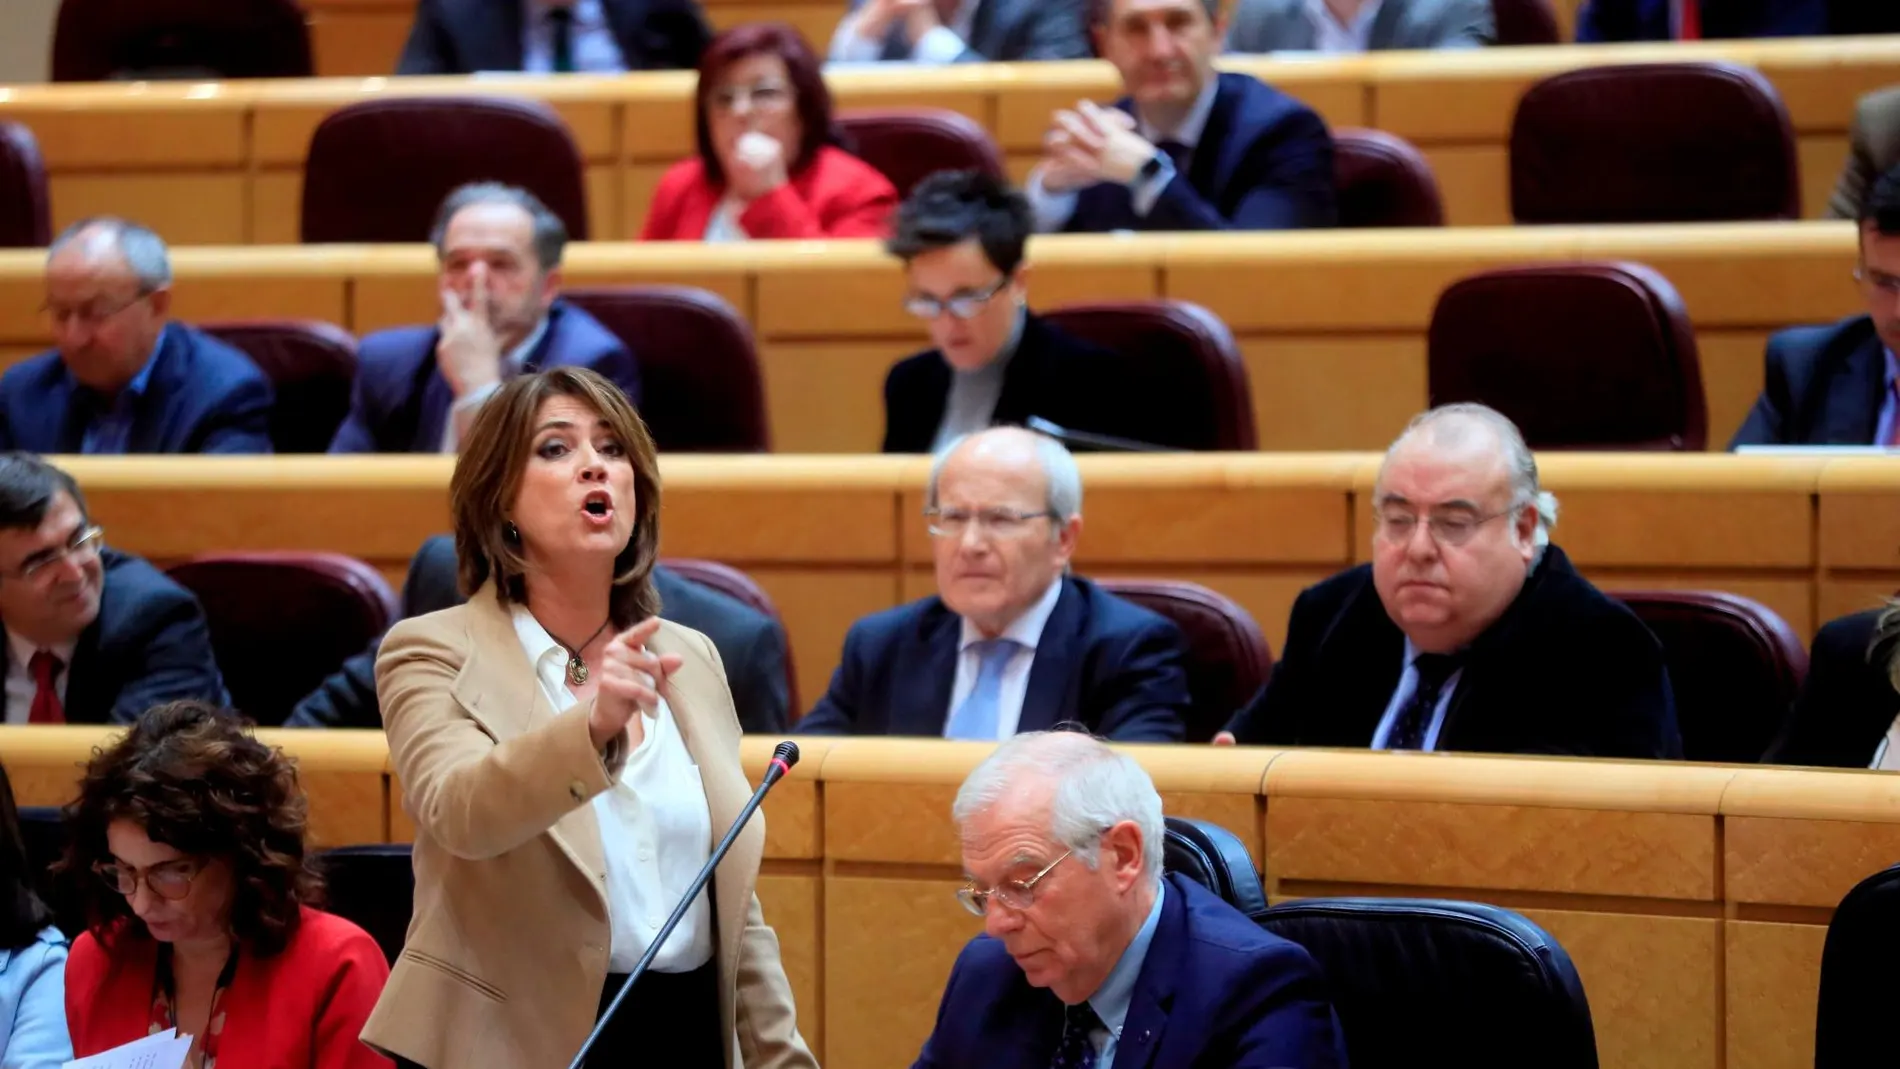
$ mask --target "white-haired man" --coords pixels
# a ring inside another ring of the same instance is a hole
[[[1105,1069],[1112,1065],[1332,1069],[1347,1064],[1337,1022],[1316,963],[1302,947],[1271,934],[1192,879],[1162,873],[1163,808],[1151,780],[1134,760],[1079,732],[1022,734],[1004,743],[966,779],[954,804],[968,884],[957,895],[966,908],[984,918],[985,932],[964,947],[946,987],[936,1025],[913,1069]]]
[[[1286,645],[1266,687],[1230,721],[1217,742],[1679,759],[1681,746],[1665,661],[1657,640],[1633,613],[1582,578],[1547,536],[1556,514],[1556,500],[1538,487],[1536,464],[1518,429],[1495,409],[1456,403],[1417,416],[1388,450],[1374,492],[1373,559],[1304,591],[1293,606]]]

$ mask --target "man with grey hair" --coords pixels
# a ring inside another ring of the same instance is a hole
[[[1317,965],[1306,949],[1272,934],[1194,880],[1162,872],[1164,826],[1161,801],[1148,774],[1132,759],[1083,734],[1044,731],[1007,740],[965,780],[954,804],[967,883],[957,899],[984,922],[985,931],[964,948],[948,981],[935,1027],[912,1069],[992,1069],[1015,1066],[1103,1069],[1112,1065],[1243,1067],[1247,1069],[1333,1069],[1347,1064],[1343,1041]]]
[[[1184,637],[1171,622],[1067,573],[1082,528],[1081,481],[1074,460],[1057,441],[1018,427],[987,430],[955,440],[933,463],[925,515],[933,546],[938,595],[870,615],[852,626],[828,691],[794,729],[809,734],[906,735],[995,740],[1069,721],[1122,741],[1180,741],[1188,702]]]
[[[170,320],[171,272],[165,243],[149,229],[125,220],[102,216],[77,222],[56,237],[47,253],[44,314],[57,348],[19,362],[0,376],[0,448],[45,453],[128,454],[179,453],[270,453],[269,420],[274,395],[268,379],[245,354],[194,328]]]
[[[1668,674],[1659,643],[1635,615],[1585,581],[1547,534],[1556,517],[1556,500],[1539,488],[1535,460],[1515,426],[1497,411],[1475,403],[1436,408],[1414,419],[1388,450],[1374,490],[1372,560],[1305,590],[1294,604],[1283,654],[1264,689],[1231,720],[1216,742],[1678,759],[1682,752]]]
[[[460,186],[444,200],[431,233],[440,264],[438,292],[442,312],[437,324],[384,330],[362,339],[350,412],[330,443],[330,453],[455,453],[481,404],[515,374],[561,366],[587,367],[616,382],[638,406],[640,383],[636,359],[616,336],[586,312],[559,299],[561,260],[567,240],[566,226],[533,193],[520,188],[485,182]]]

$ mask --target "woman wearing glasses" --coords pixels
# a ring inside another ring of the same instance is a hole
[[[711,41],[701,61],[696,98],[697,157],[677,163],[663,176],[650,208],[641,239],[727,242],[754,239],[808,239],[882,236],[898,199],[890,180],[837,145],[830,94],[822,78],[819,60],[795,29],[780,23],[756,23],[732,28]]]
[[[241,720],[206,703],[176,702],[149,710],[116,744],[96,752],[83,775],[79,797],[65,810],[69,846],[60,869],[83,888],[88,929],[74,944],[66,973],[66,1012],[75,1055],[85,1057],[172,1028],[194,1037],[189,1069],[267,1067],[274,1069],[388,1069],[391,1063],[357,1039],[389,973],[375,941],[353,923],[311,907],[322,886],[305,855],[306,803],[292,762],[279,750],[255,740]]]

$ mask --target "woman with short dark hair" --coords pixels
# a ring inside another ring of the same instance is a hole
[[[73,1057],[63,1003],[64,977],[68,951],[65,935],[54,925],[52,912],[35,892],[13,792],[4,766],[0,766],[0,1027],[0,1064],[9,1069],[55,1069]]]

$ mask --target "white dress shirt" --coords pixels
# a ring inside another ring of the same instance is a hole
[[[1900,771],[1900,718],[1896,718],[1878,746],[1873,759],[1869,767],[1874,770]],[[13,722],[10,715],[9,722]]]
[[[575,72],[619,74],[627,71],[627,65],[600,0],[573,0],[570,30],[571,57]],[[549,6],[535,0],[522,0],[523,72],[548,73],[553,72],[553,33],[548,17]]]
[[[996,637],[1011,639],[1019,645],[1004,670],[999,685],[997,728],[999,741],[1011,737],[1017,732],[1036,649],[1064,586],[1059,576],[1038,600]],[[978,677],[981,657],[973,647],[986,638],[967,618],[962,621],[958,661],[945,726],[947,731],[949,717],[973,691]]]
[[[1136,114],[1136,130],[1148,143],[1158,146],[1164,141],[1174,141],[1189,149],[1188,162],[1191,168],[1193,155],[1203,134],[1218,93],[1218,76],[1210,76],[1194,104],[1173,130],[1161,130]],[[1024,193],[1031,205],[1036,231],[1045,233],[1059,230],[1075,212],[1079,191],[1051,192],[1042,185],[1042,171],[1039,165],[1031,174]],[[1163,154],[1159,172],[1147,181],[1139,178],[1131,185],[1132,207],[1136,215],[1145,217],[1176,173],[1173,162]]]
[[[57,656],[64,667],[55,677],[55,692],[64,707],[76,642],[63,643],[49,647],[41,647],[7,630],[6,634],[8,658],[5,681],[5,723],[11,725],[27,725],[37,688],[29,667],[30,659],[38,650],[45,648]]]
[[[1359,9],[1350,25],[1342,25],[1325,0],[1305,0],[1305,11],[1314,28],[1314,51],[1331,54],[1344,53],[1362,53],[1369,50],[1373,24],[1381,9],[1383,0],[1367,0]]]
[[[966,43],[972,29],[980,0],[960,0],[949,23],[932,28],[919,39],[906,59],[895,61],[931,65],[952,64],[969,47]],[[867,39],[856,32],[862,14],[861,10],[843,19],[834,34],[829,51],[829,61],[838,64],[880,63],[884,44],[883,39]]]
[[[712,826],[700,774],[683,742],[669,706],[662,699],[656,717],[643,716],[645,732],[641,745],[630,753],[615,785],[592,800],[600,831],[606,869],[611,935],[609,972],[630,972],[711,854]],[[542,689],[558,714],[577,704],[565,683],[568,654],[524,607],[513,607],[515,630]],[[689,972],[711,960],[714,950],[712,913],[708,894],[703,890],[650,966],[655,972]]]
[[[502,383],[520,373],[524,368],[527,357],[540,342],[549,329],[548,317],[544,314],[536,326],[522,342],[503,357],[500,381],[478,389],[452,402],[449,418],[445,422],[443,439],[440,449],[441,453],[453,455],[459,451],[459,443],[482,405],[499,390]]]

